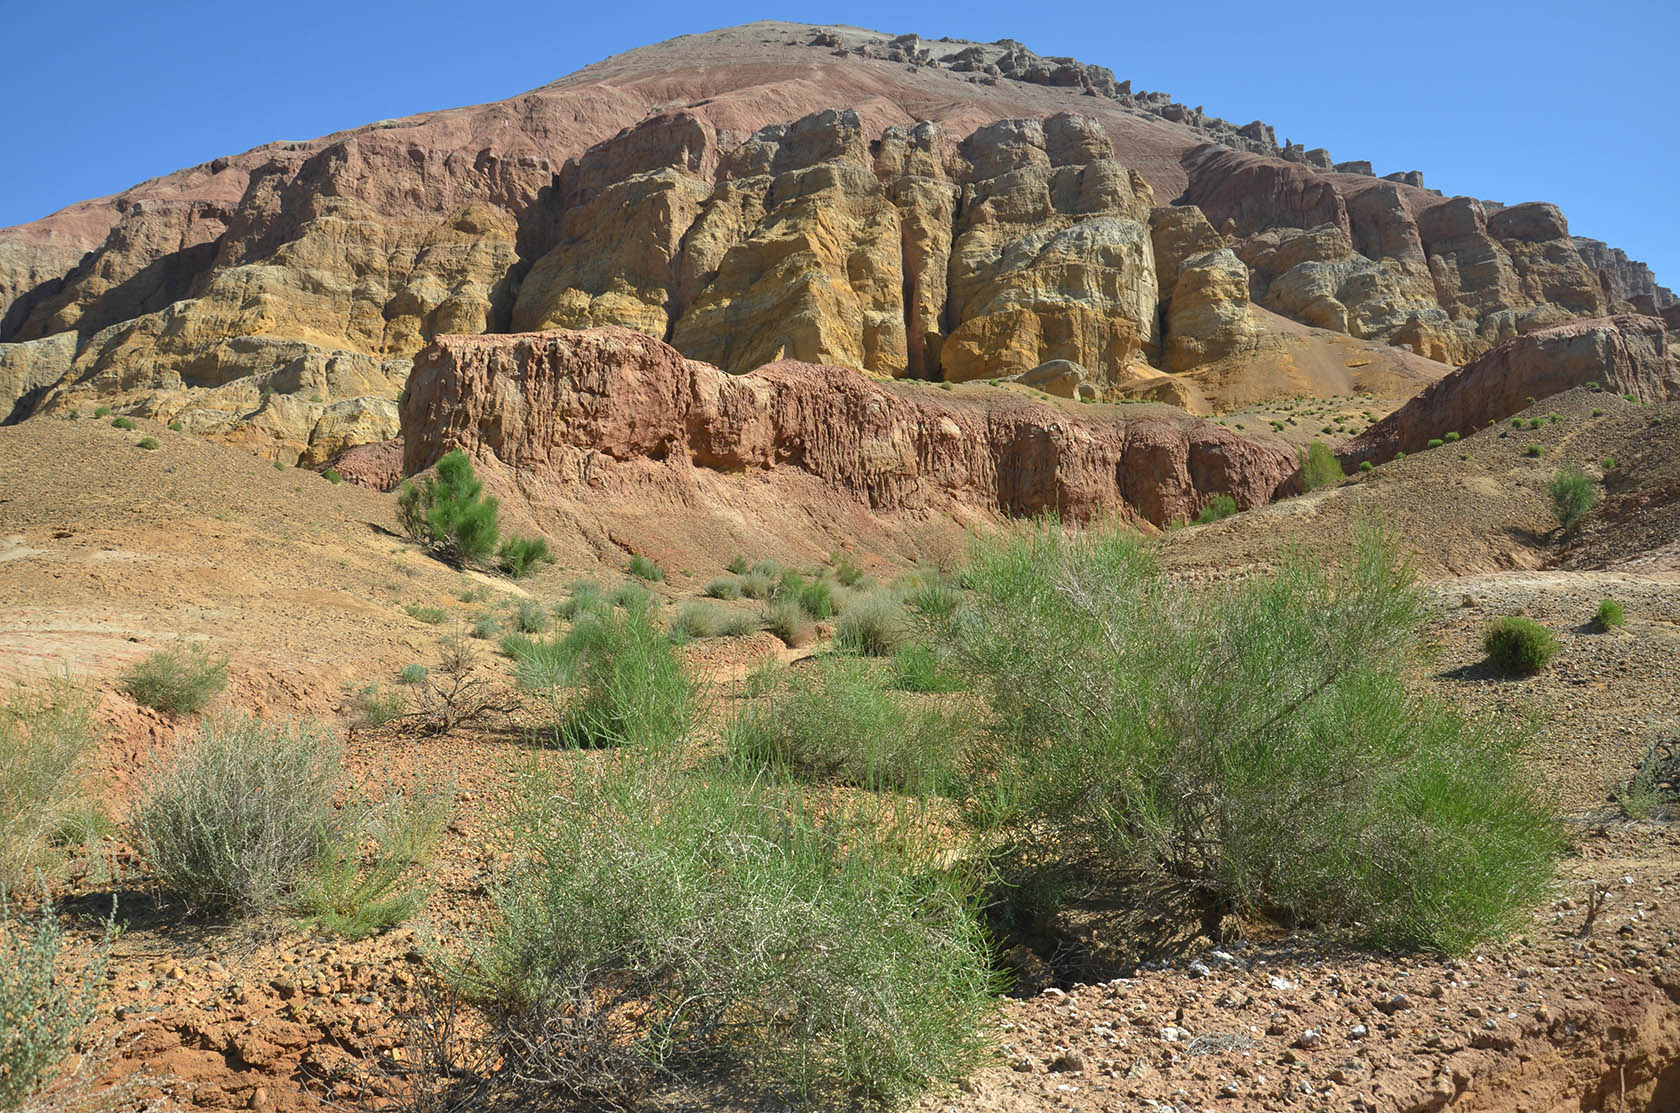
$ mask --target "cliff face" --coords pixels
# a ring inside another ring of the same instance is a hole
[[[1444,363],[1459,362],[1519,334],[1577,317],[1635,309],[1662,314],[1674,298],[1622,252],[1570,236],[1560,213],[1543,204],[1497,207],[1427,192],[1415,172],[1376,179],[1368,168],[1284,143],[1263,124],[1231,125],[1071,59],[1041,58],[1012,40],[981,45],[769,22],[675,40],[619,56],[509,101],[390,121],[304,143],[275,144],[191,168],[0,234],[0,419],[102,402],[305,463],[396,432],[395,400],[419,350],[439,335],[621,325],[670,342],[685,354],[737,372],[782,359],[849,366],[884,377],[993,379],[1062,359],[1100,396],[1154,371],[1242,363],[1269,335],[1251,303],[1308,325],[1387,342]]]
[[[1293,479],[1297,463],[1290,449],[1158,407],[1059,406],[988,392],[951,393],[920,384],[882,382],[846,368],[782,361],[737,376],[686,358],[669,345],[624,328],[441,338],[419,354],[402,407],[403,471],[412,475],[456,447],[516,470],[525,489],[545,492],[547,498],[618,495],[653,484],[680,503],[702,501],[699,473],[743,476],[774,485],[784,476],[810,477],[838,496],[877,514],[981,513],[1018,515],[1054,511],[1072,520],[1119,514],[1161,524],[1194,516],[1215,494],[1230,493],[1243,508],[1266,503]]]

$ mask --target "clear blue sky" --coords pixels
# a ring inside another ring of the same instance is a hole
[[[1329,148],[1336,159],[1370,159],[1379,172],[1418,168],[1434,188],[1506,201],[1549,200],[1561,205],[1575,232],[1605,240],[1652,264],[1664,284],[1680,286],[1680,232],[1675,43],[1680,40],[1678,0],[1422,0],[1406,5],[1339,2],[1056,3],[793,2],[777,7],[727,2],[376,3],[299,0],[286,4],[4,0],[5,63],[0,69],[0,227],[32,220],[77,200],[114,192],[151,176],[276,139],[303,139],[384,118],[502,98],[548,82],[598,58],[662,38],[763,18],[853,24],[894,32],[985,40],[1013,36],[1042,54],[1069,54],[1240,123],[1260,117],[1297,142]]]

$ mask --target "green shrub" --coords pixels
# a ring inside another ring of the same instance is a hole
[[[436,478],[428,477],[421,482],[405,481],[398,498],[398,517],[406,533],[457,567],[487,559],[496,549],[499,533],[499,501],[483,494],[483,483],[476,478],[470,459],[457,448],[438,461]]]
[[[1543,455],[1544,450],[1542,446],[1536,443],[1531,443],[1526,448],[1525,453],[1528,457],[1537,458]]]
[[[505,572],[515,578],[522,578],[529,574],[537,563],[554,563],[556,559],[545,539],[511,536],[502,542],[498,550],[498,565]]]
[[[568,585],[569,596],[566,600],[555,604],[552,609],[556,617],[564,621],[574,621],[583,614],[607,606],[601,586],[593,580],[577,580]]]
[[[117,417],[111,421],[111,425],[115,428],[125,431],[133,431],[136,427],[135,422],[127,417]]]
[[[515,611],[513,621],[515,628],[522,633],[535,634],[544,632],[548,626],[548,617],[540,603],[534,600],[522,600]]]
[[[470,628],[471,636],[481,640],[493,640],[500,631],[500,623],[496,616],[484,611],[475,617]]]
[[[27,885],[54,860],[53,838],[74,815],[88,807],[82,778],[98,741],[93,719],[91,699],[65,679],[58,679],[33,690],[17,685],[0,708],[0,891]]]
[[[705,585],[704,594],[708,597],[723,600],[736,600],[742,596],[740,580],[734,576],[725,578],[720,577],[712,580]]]
[[[411,604],[405,607],[405,613],[416,620],[429,625],[440,625],[447,619],[448,615],[444,609]]]
[[[1561,414],[1555,412],[1548,414],[1547,420],[1549,424],[1558,424],[1562,422],[1563,418]]]
[[[960,733],[950,716],[939,709],[916,705],[884,688],[877,668],[856,659],[822,657],[813,669],[789,670],[775,688],[750,703],[727,723],[723,734],[732,759],[750,769],[775,771],[802,779],[929,796],[950,788]]]
[[[1484,648],[1490,661],[1497,670],[1507,675],[1532,675],[1542,670],[1556,654],[1558,645],[1554,634],[1544,625],[1522,616],[1504,616],[1491,623],[1484,635]]]
[[[65,1067],[82,1042],[83,1033],[93,1019],[106,965],[107,948],[101,944],[90,960],[72,974],[64,968],[66,942],[53,906],[43,904],[32,924],[14,909],[5,889],[0,886],[0,1109],[25,1112],[83,1108],[81,1103],[58,1100],[74,1096],[64,1092]]]
[[[1373,470],[1374,466],[1373,462],[1369,460],[1365,460],[1360,463],[1359,468],[1362,472],[1369,472]]]
[[[399,718],[406,712],[406,701],[400,692],[382,692],[377,685],[370,684],[359,690],[355,696],[359,722],[365,726],[380,726]]]
[[[720,607],[695,601],[680,606],[670,621],[670,631],[674,639],[680,642],[695,639],[716,637],[721,635],[729,621],[730,615]]]
[[[1602,469],[1606,472],[1610,472],[1616,470],[1616,460],[1612,457],[1605,457],[1601,463]]]
[[[1341,464],[1329,447],[1320,441],[1315,441],[1300,453],[1299,460],[1301,482],[1304,490],[1311,491],[1339,481],[1346,477]]]
[[[296,910],[330,932],[356,941],[389,929],[409,919],[420,909],[428,892],[423,877],[449,821],[454,792],[448,789],[433,789],[422,782],[406,794],[387,786],[382,800],[377,805],[355,799],[353,833],[340,838],[302,880],[293,904]]]
[[[1370,941],[1457,950],[1525,921],[1527,905],[1544,895],[1559,842],[1557,828],[1524,776],[1516,743],[1495,720],[1473,723],[1425,695],[1415,681],[1427,644],[1425,598],[1382,536],[1366,529],[1347,563],[1327,565],[1314,554],[1291,555],[1270,572],[1234,584],[1192,587],[1167,579],[1139,542],[1114,529],[1069,534],[1047,523],[975,544],[969,603],[943,633],[957,667],[985,697],[996,726],[970,754],[965,813],[1012,873],[1114,880],[1139,873],[1202,893],[1212,909],[1258,911],[1295,923],[1334,925]]]
[[[930,619],[941,619],[949,617],[961,605],[962,599],[960,592],[950,584],[941,579],[932,579],[908,591],[904,598],[905,604],[918,615]]]
[[[545,1108],[626,1107],[654,1083],[709,1090],[721,1067],[735,1086],[813,1110],[904,1105],[935,1084],[954,1080],[977,1064],[997,988],[970,889],[903,838],[903,825],[805,809],[796,792],[772,784],[615,764],[580,771],[569,785],[535,782],[514,833],[514,866],[492,890],[496,916],[488,938],[474,942],[464,981],[480,1005],[504,1083]]]
[[[1624,393],[1622,397],[1629,402],[1637,402],[1638,400],[1636,395],[1630,392],[1628,393]]]
[[[755,563],[750,570],[750,574],[766,577],[772,580],[776,579],[781,574],[782,568],[775,560],[762,560]]]
[[[814,620],[823,621],[833,617],[836,608],[831,587],[825,580],[816,580],[805,584],[798,593],[797,600],[801,609]]]
[[[1609,599],[1603,599],[1595,612],[1595,622],[1601,631],[1605,631],[1624,626],[1626,621],[1624,608],[1616,601]]]
[[[725,569],[734,575],[739,576],[745,573],[748,569],[748,562],[744,556],[738,554],[731,558]]]
[[[1455,431],[1449,431],[1444,436],[1444,440],[1447,442],[1454,442],[1460,440],[1460,434]]]
[[[849,652],[870,656],[891,656],[908,640],[909,622],[902,603],[889,592],[881,591],[863,597],[847,609],[836,622],[834,640],[836,647]]]
[[[1525,419],[1518,417],[1513,417],[1510,423],[1513,428],[1520,429],[1525,427]]]
[[[863,572],[846,554],[836,553],[831,556],[836,581],[841,585],[847,587],[854,587],[863,579]]]
[[[1557,469],[1547,486],[1547,492],[1555,517],[1566,529],[1574,525],[1591,510],[1597,499],[1596,489],[1592,480],[1578,468],[1567,466]]]
[[[1444,442],[1443,438],[1432,438],[1427,442],[1426,447],[1430,449],[1438,448],[1443,446]]]
[[[757,600],[767,600],[773,595],[775,588],[775,583],[772,577],[763,573],[754,571],[741,576],[739,580],[740,594],[745,598]]]
[[[203,643],[195,643],[189,646],[178,645],[154,652],[122,673],[120,679],[123,690],[140,704],[171,714],[190,714],[201,710],[211,698],[227,686],[227,658],[213,659]]]
[[[286,466],[282,461],[275,459],[272,464],[274,470],[284,471]]]
[[[1206,524],[1219,521],[1232,516],[1239,511],[1235,498],[1228,494],[1221,493],[1213,496],[1194,519],[1197,524]]]
[[[1629,819],[1644,819],[1658,808],[1680,803],[1680,741],[1658,739],[1650,745],[1631,776],[1615,788],[1614,797]]]
[[[177,420],[169,423],[168,428],[172,431],[180,432],[184,430],[184,426],[183,423]]]
[[[160,443],[155,437],[147,436],[140,439],[137,443],[137,447],[146,450],[154,450],[160,447]]]
[[[1544,421],[1539,417],[1533,417],[1528,420],[1527,424],[1527,428],[1531,430],[1537,430],[1543,427]]]
[[[1600,417],[1604,415],[1605,411],[1601,408],[1594,408],[1591,413],[1591,417]]]
[[[811,621],[802,608],[794,600],[781,600],[769,604],[765,611],[764,620],[765,628],[791,648],[796,648],[807,644],[814,638],[815,634]]]
[[[415,686],[424,683],[429,675],[429,671],[425,666],[418,663],[411,663],[403,668],[398,675],[398,682],[406,686]]]
[[[94,414],[94,418],[104,418],[110,416],[113,410],[108,406],[100,406],[95,409]]]
[[[963,680],[948,669],[938,653],[925,644],[913,643],[903,647],[893,656],[893,686],[904,691],[923,693],[941,693],[962,690]]]
[[[609,599],[612,606],[628,610],[656,610],[660,604],[658,596],[642,583],[634,581],[623,582],[614,590]]]
[[[623,611],[592,611],[580,616],[570,633],[518,661],[515,672],[520,687],[546,701],[549,721],[544,730],[553,746],[593,747],[641,744],[672,747],[687,733],[696,712],[696,692],[668,638],[656,627],[652,607],[634,606]]]
[[[628,574],[644,581],[660,582],[664,580],[665,575],[662,569],[651,559],[637,553],[631,557],[626,569]]]
[[[336,469],[327,466],[321,473],[323,477],[330,483],[336,485],[342,483],[342,477]]]

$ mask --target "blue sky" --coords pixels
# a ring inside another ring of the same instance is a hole
[[[384,118],[505,97],[542,84],[606,55],[671,36],[763,18],[854,24],[887,31],[988,40],[1012,36],[1043,54],[1069,54],[1240,123],[1260,117],[1297,142],[1329,148],[1336,159],[1369,159],[1379,172],[1419,168],[1434,188],[1504,201],[1549,200],[1561,205],[1575,232],[1605,240],[1650,263],[1667,285],[1680,285],[1680,217],[1672,206],[1680,171],[1673,50],[1680,33],[1680,4],[1672,0],[1531,0],[1415,0],[1411,5],[1200,0],[1195,4],[934,3],[663,3],[376,3],[296,1],[288,5],[158,2],[35,3],[5,0],[6,64],[0,68],[0,226],[30,221],[74,201],[117,191],[140,180],[276,139],[302,139]]]

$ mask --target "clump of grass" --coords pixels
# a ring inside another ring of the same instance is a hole
[[[1431,449],[1442,447],[1445,442],[1442,438],[1430,438],[1425,447]]]
[[[795,600],[781,600],[769,604],[765,609],[764,618],[765,628],[791,648],[796,648],[809,644],[815,637],[814,624]]]
[[[281,471],[285,471],[286,465],[281,460],[275,459],[272,464],[274,470]]]
[[[775,593],[775,582],[772,576],[757,571],[753,571],[739,577],[740,594],[745,598],[757,600],[767,600]]]
[[[1460,434],[1455,431],[1449,431],[1444,436],[1444,440],[1447,442],[1457,442],[1460,438]]]
[[[75,1078],[67,1078],[66,1065],[73,1057],[96,1010],[100,988],[104,985],[108,946],[101,944],[73,976],[65,967],[68,947],[54,907],[43,903],[32,922],[16,911],[6,890],[0,886],[0,1109],[25,1112],[104,1107],[101,1103],[76,1101]]]
[[[65,677],[30,689],[18,684],[0,705],[0,891],[19,888],[32,880],[38,871],[48,871],[57,855],[53,846],[55,835],[77,814],[87,810],[88,803],[82,779],[98,739],[93,721],[91,699]]]
[[[1591,510],[1597,499],[1596,489],[1591,479],[1578,468],[1568,466],[1557,469],[1547,486],[1547,492],[1554,515],[1565,529],[1572,527]]]
[[[1605,457],[1601,463],[1602,469],[1607,473],[1616,470],[1616,460],[1612,457]]]
[[[337,470],[331,467],[327,467],[321,473],[324,479],[330,483],[336,485],[342,483],[342,476]]]
[[[1166,578],[1145,547],[1116,529],[1068,534],[1052,523],[975,543],[968,603],[942,633],[955,665],[986,699],[996,729],[978,737],[966,761],[965,815],[1010,872],[1063,883],[1143,875],[1196,890],[1216,915],[1231,909],[1264,912],[1288,922],[1339,926],[1369,941],[1458,951],[1526,920],[1528,904],[1544,895],[1560,841],[1557,826],[1524,772],[1517,739],[1496,720],[1473,721],[1430,698],[1417,679],[1427,648],[1427,599],[1386,538],[1367,528],[1345,563],[1303,553],[1238,584],[1190,588]]]
[[[548,617],[540,602],[526,599],[520,602],[513,616],[513,623],[517,631],[528,634],[540,634],[548,628]]]
[[[448,615],[445,609],[411,604],[405,607],[405,613],[416,620],[429,625],[438,625],[446,621]]]
[[[612,606],[627,610],[653,610],[659,607],[659,598],[653,591],[640,582],[628,581],[621,583],[608,598]]]
[[[470,628],[471,637],[482,640],[494,640],[500,630],[500,623],[496,616],[488,612],[482,612],[474,618]]]
[[[711,604],[692,601],[679,607],[671,619],[669,628],[672,637],[679,642],[695,639],[710,638],[720,636],[729,624],[730,616],[724,609]]]
[[[798,591],[797,600],[801,610],[813,619],[819,621],[825,621],[834,615],[836,608],[832,590],[827,580],[815,580],[807,583]]]
[[[1304,490],[1311,491],[1342,480],[1345,474],[1339,461],[1329,447],[1320,441],[1315,441],[1300,452],[1299,460],[1301,484]]]
[[[1536,443],[1530,443],[1525,450],[1525,455],[1532,458],[1537,458],[1543,455],[1544,450],[1542,446]]]
[[[736,576],[744,575],[748,570],[749,565],[746,559],[743,555],[737,554],[731,558],[726,566],[726,570]]]
[[[179,432],[184,430],[184,424],[178,420],[168,423],[168,430]]]
[[[1369,460],[1364,460],[1359,465],[1359,470],[1363,472],[1369,472],[1373,470],[1374,466],[1373,462]]]
[[[454,793],[448,789],[435,789],[422,782],[408,793],[387,785],[382,799],[376,805],[356,798],[352,805],[352,819],[343,835],[304,877],[291,906],[324,930],[356,941],[399,925],[413,916],[423,904],[428,891],[424,876],[449,820]]]
[[[655,1082],[704,1085],[724,1061],[736,1085],[807,1109],[903,1106],[937,1083],[955,1080],[977,1063],[997,989],[970,887],[905,838],[902,823],[807,809],[789,787],[724,776],[704,778],[659,764],[620,762],[580,770],[566,785],[535,779],[511,831],[515,865],[491,891],[496,912],[488,938],[475,942],[465,980],[481,1009],[501,1081],[530,1103],[559,1107],[623,1107]]]
[[[601,585],[594,580],[577,580],[568,585],[568,599],[554,604],[552,609],[556,617],[564,621],[574,621],[583,614],[606,606]]]
[[[1624,609],[1619,602],[1609,599],[1604,599],[1600,603],[1595,613],[1594,620],[1599,629],[1606,632],[1626,625],[1626,618]]]
[[[626,568],[626,573],[643,581],[659,582],[664,580],[666,574],[656,563],[646,556],[637,554],[632,556]]]
[[[189,646],[178,645],[154,652],[122,673],[120,679],[123,690],[140,704],[174,715],[196,713],[227,686],[227,658],[213,658],[203,643],[195,643]]]
[[[137,443],[137,447],[148,451],[156,449],[160,447],[160,443],[155,437],[147,436],[140,439]]]
[[[950,789],[961,734],[945,711],[912,703],[884,688],[879,670],[865,661],[825,656],[812,669],[786,672],[778,686],[758,698],[732,719],[723,732],[732,759],[750,769],[775,771],[804,779],[928,796]]]
[[[893,687],[900,690],[921,693],[943,693],[961,690],[964,686],[962,678],[948,670],[938,653],[925,644],[913,643],[903,647],[893,657]]]
[[[115,428],[125,431],[133,431],[136,427],[135,421],[125,416],[121,416],[111,420],[111,425]]]
[[[398,672],[398,682],[406,686],[415,686],[424,683],[429,675],[429,671],[424,665],[417,663],[411,663]]]
[[[834,640],[836,647],[845,651],[866,656],[892,656],[909,638],[909,625],[903,604],[891,592],[880,591],[864,596],[848,607],[836,622]]]
[[[623,611],[592,611],[582,615],[567,636],[544,644],[516,664],[516,677],[521,689],[542,698],[550,715],[544,732],[553,746],[594,747],[645,744],[669,748],[686,735],[695,713],[697,694],[664,632],[657,628],[652,607],[634,606]]]
[[[360,723],[365,726],[380,726],[400,718],[406,712],[406,701],[402,693],[397,691],[382,691],[376,684],[368,684],[356,693],[356,704]]]
[[[847,554],[837,552],[831,555],[831,562],[833,566],[835,580],[841,585],[847,587],[854,587],[863,579],[863,572]]]
[[[1552,631],[1540,623],[1523,616],[1506,616],[1496,619],[1484,633],[1484,649],[1491,664],[1500,672],[1507,675],[1532,675],[1539,672],[1552,660],[1558,649],[1558,643]]]
[[[498,550],[498,565],[506,573],[516,579],[529,575],[538,563],[555,563],[555,558],[545,539],[511,536],[502,542]]]
[[[1591,417],[1600,417],[1604,415],[1605,411],[1601,408],[1594,408],[1591,413]]]
[[[1198,514],[1195,520],[1196,524],[1206,524],[1222,520],[1236,514],[1238,510],[1236,500],[1229,494],[1221,493],[1213,496]]]
[[[723,600],[735,600],[741,598],[742,592],[740,579],[734,576],[726,578],[716,578],[705,584],[704,593],[707,597]]]
[[[752,574],[765,577],[774,580],[780,576],[782,569],[777,561],[765,559],[754,563],[749,571]]]
[[[113,410],[108,406],[98,406],[94,412],[94,418],[101,419],[110,416]]]

